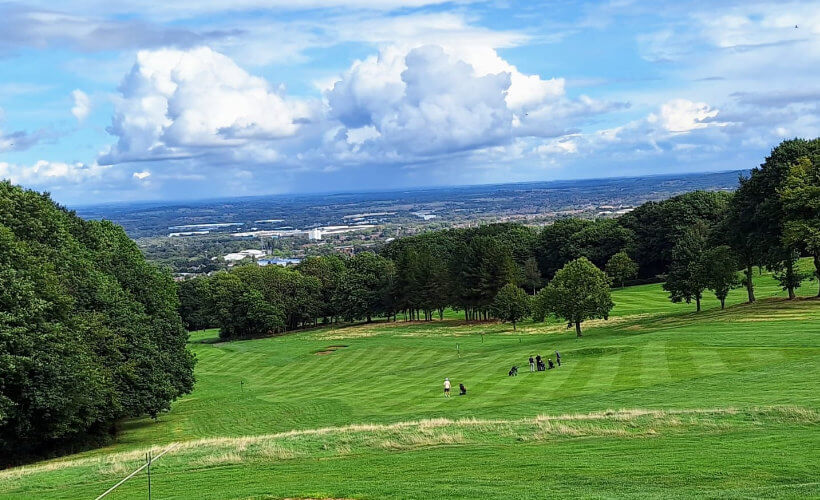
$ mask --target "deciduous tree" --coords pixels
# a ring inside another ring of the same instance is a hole
[[[582,337],[582,322],[588,319],[602,318],[606,319],[614,304],[611,298],[609,278],[585,257],[581,257],[568,263],[558,271],[552,281],[538,293],[536,299],[537,303],[538,315],[550,314],[567,320],[575,325],[577,337]]]
[[[511,322],[515,331],[517,322],[526,317],[530,314],[530,298],[525,291],[516,285],[512,284],[508,284],[500,289],[493,302],[492,309],[494,315],[503,321]]]
[[[626,280],[636,277],[638,272],[638,266],[629,256],[625,251],[620,251],[611,257],[606,264],[606,272],[614,282],[619,284],[623,288]]]

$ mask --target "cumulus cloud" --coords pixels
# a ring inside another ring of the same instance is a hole
[[[231,162],[317,170],[357,164],[407,164],[506,144],[518,137],[555,137],[590,116],[612,110],[611,104],[584,97],[572,99],[566,95],[563,79],[526,75],[498,56],[493,48],[425,46],[387,46],[376,55],[354,62],[324,93],[324,102],[290,98],[267,80],[249,74],[228,57],[206,47],[184,50],[139,51],[135,64],[122,81],[109,131],[118,141],[98,159],[101,164],[195,158],[210,164]]]
[[[115,112],[109,132],[118,138],[117,144],[100,161],[105,163],[154,159],[187,157],[205,153],[212,148],[238,147],[256,140],[275,140],[295,135],[303,122],[310,121],[310,108],[305,102],[286,99],[264,79],[250,75],[227,57],[208,48],[202,47],[185,51],[165,49],[139,52],[133,68],[120,85],[121,96],[115,101]]]
[[[13,183],[47,188],[56,184],[79,184],[94,179],[100,178],[106,168],[95,164],[56,162],[41,160],[31,165],[23,165],[0,162],[0,178],[7,179]]]
[[[716,117],[719,111],[711,108],[708,104],[701,102],[697,103],[684,99],[674,99],[662,104],[659,114],[651,113],[647,119],[648,123],[657,123],[664,129],[669,132],[688,132],[692,130],[698,129],[717,124],[716,122],[710,120]]]
[[[507,72],[477,76],[471,66],[462,61],[450,58],[439,46],[427,46],[414,49],[405,55],[386,53],[384,57],[357,64],[328,94],[331,112],[349,127],[373,126],[388,147],[402,154],[430,154],[474,148],[493,143],[509,136],[512,119],[512,114],[505,104],[506,93],[510,86],[510,76]]]
[[[583,96],[573,100],[566,96],[563,78],[542,79],[539,75],[526,75],[500,57],[494,49],[475,47],[426,45],[412,48],[391,46],[380,51],[378,55],[356,62],[325,94],[330,110],[330,117],[337,119],[350,130],[371,127],[373,132],[367,152],[389,159],[407,162],[415,158],[486,148],[511,142],[514,138],[531,136],[552,137],[566,133],[566,128],[575,125],[586,117],[612,109],[612,105]]]
[[[91,105],[89,97],[86,93],[76,88],[72,93],[72,96],[74,101],[74,105],[71,109],[71,112],[79,122],[83,122],[90,112],[91,108]]]

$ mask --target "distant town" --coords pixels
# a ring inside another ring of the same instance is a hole
[[[172,206],[152,204],[108,205],[81,209],[78,214],[87,218],[106,218],[123,225],[150,259],[169,268],[181,279],[249,263],[286,266],[295,265],[308,256],[332,254],[352,255],[364,250],[377,250],[394,239],[425,231],[473,226],[479,224],[513,222],[540,227],[562,217],[607,218],[625,214],[643,202],[664,199],[693,189],[728,190],[735,188],[740,171],[722,173],[534,183],[444,188],[395,192],[265,197],[201,202]]]

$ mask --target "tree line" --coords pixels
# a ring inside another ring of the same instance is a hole
[[[54,203],[48,196],[0,182],[0,466],[61,451],[69,451],[106,441],[116,430],[116,423],[123,418],[157,414],[170,408],[171,401],[192,390],[194,357],[185,347],[187,335],[178,313],[178,297],[172,276],[147,263],[138,248],[120,227],[106,221],[85,221]]]
[[[226,339],[278,333],[316,324],[371,319],[378,316],[394,320],[431,320],[449,308],[461,311],[465,320],[503,319],[514,323],[529,315],[540,321],[549,315],[565,318],[581,334],[581,323],[588,318],[605,318],[612,306],[608,287],[638,282],[662,281],[672,301],[695,302],[698,310],[704,293],[710,289],[723,305],[730,290],[744,285],[750,302],[754,301],[753,268],[769,268],[792,299],[796,290],[809,276],[795,264],[801,255],[814,257],[815,277],[820,277],[820,140],[795,139],[782,142],[748,177],[742,178],[735,193],[696,191],[657,202],[648,202],[621,217],[592,220],[566,217],[540,229],[511,223],[436,231],[394,240],[378,254],[364,252],[349,258],[326,256],[307,259],[294,268],[246,266],[179,284],[182,318],[190,329],[219,327],[221,336]]]

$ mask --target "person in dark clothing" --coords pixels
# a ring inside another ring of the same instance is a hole
[[[459,395],[462,396],[467,394],[467,390],[463,383],[460,383],[459,385],[460,391]]]
[[[552,360],[550,359],[548,359],[549,369],[553,369],[555,366]]]
[[[535,364],[532,356],[529,357],[530,372],[534,372],[535,370]]]
[[[541,371],[542,359],[540,355],[537,355],[536,358],[536,366],[538,371]]]
[[[556,357],[556,361],[558,366],[561,366],[561,357],[559,352],[557,351],[555,351]]]

